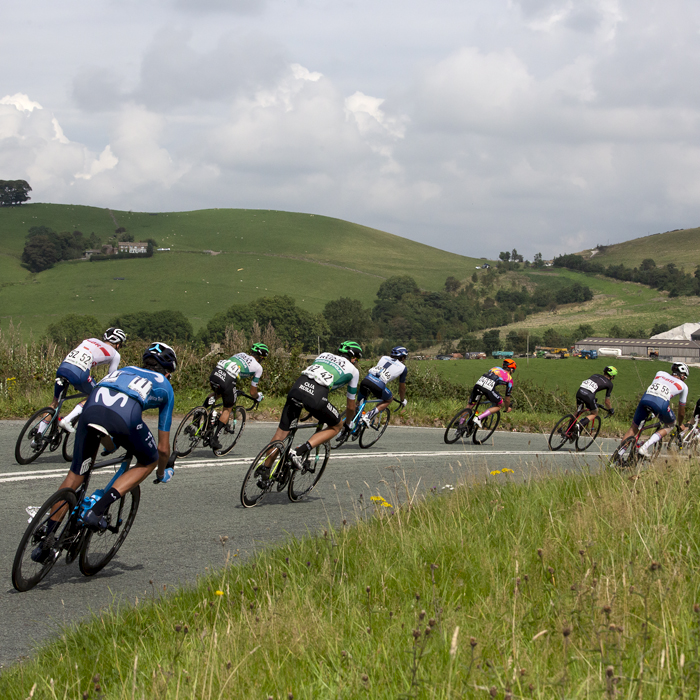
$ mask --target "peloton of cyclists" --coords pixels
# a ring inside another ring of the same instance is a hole
[[[220,450],[222,446],[218,438],[219,432],[227,426],[231,410],[236,402],[236,384],[238,378],[251,378],[251,395],[259,404],[265,396],[256,388],[263,373],[262,361],[269,356],[269,347],[263,343],[255,343],[251,348],[251,354],[240,352],[227,359],[219,361],[212,371],[209,380],[213,393],[204,402],[205,407],[209,406],[217,396],[222,396],[224,407],[219,417],[215,432],[210,444],[214,450]]]
[[[648,456],[650,449],[660,440],[669,433],[676,421],[676,417],[671,407],[670,402],[675,396],[679,396],[678,423],[682,424],[684,418],[688,392],[688,387],[685,381],[690,373],[686,364],[678,361],[672,365],[670,374],[664,371],[658,371],[652,383],[646,390],[636,409],[631,426],[623,437],[623,441],[636,433],[641,422],[646,419],[650,412],[658,415],[660,422],[666,426],[656,431],[639,449],[639,454],[644,457]],[[621,456],[625,451],[620,451]]]
[[[325,352],[318,356],[312,365],[306,368],[288,393],[279,424],[272,441],[284,440],[298,420],[303,408],[307,409],[312,416],[327,426],[325,429],[314,433],[307,442],[290,450],[289,455],[295,467],[302,468],[306,457],[313,448],[330,440],[339,433],[342,423],[338,409],[327,399],[331,390],[346,386],[347,406],[345,424],[347,429],[355,414],[357,392],[359,381],[359,372],[355,365],[362,356],[362,347],[354,341],[344,341],[335,353]]]
[[[482,421],[490,415],[499,412],[505,402],[505,413],[512,411],[511,400],[511,395],[513,388],[513,373],[518,369],[515,361],[507,358],[503,362],[501,367],[493,367],[479,378],[472,390],[468,407],[473,408],[479,395],[483,395],[492,405],[478,416],[474,416],[473,420],[478,428],[482,428]],[[500,386],[505,386],[505,398],[501,396],[496,390]]]
[[[104,332],[102,341],[96,338],[89,338],[83,341],[73,350],[66,357],[57,369],[54,390],[54,396],[51,404],[51,408],[56,408],[61,398],[67,392],[69,384],[81,392],[90,395],[96,385],[91,376],[91,371],[93,367],[105,364],[109,364],[108,370],[109,374],[118,368],[120,360],[119,350],[126,339],[126,333],[119,328],[111,327]],[[60,427],[71,433],[75,432],[73,425],[75,419],[82,413],[84,401],[74,407],[72,411],[59,422]],[[38,435],[43,434],[49,424],[46,418],[37,428]]]
[[[603,374],[593,374],[587,379],[583,381],[577,391],[576,396],[577,405],[583,405],[589,411],[589,415],[585,417],[578,422],[578,430],[582,432],[588,424],[593,422],[598,415],[598,406],[596,402],[596,393],[605,390],[606,392],[604,403],[610,414],[614,416],[614,410],[611,405],[610,397],[613,390],[613,381],[618,372],[614,366],[606,366],[603,371]]]

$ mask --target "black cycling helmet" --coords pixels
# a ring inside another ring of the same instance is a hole
[[[342,355],[345,355],[349,357],[360,358],[362,357],[362,350],[361,346],[357,343],[353,341],[344,341],[338,348],[337,352]]]
[[[162,342],[153,342],[144,352],[142,358],[144,361],[150,357],[155,359],[157,363],[161,365],[166,371],[171,372],[175,371],[177,364],[177,359],[175,351],[168,345]]]
[[[613,366],[606,366],[603,371],[604,375],[606,375],[610,377],[614,377],[618,374],[618,370]]]
[[[390,353],[390,357],[396,359],[405,359],[408,355],[408,351],[406,347],[400,346],[395,346]]]
[[[687,378],[689,374],[689,370],[686,364],[681,362],[677,362],[672,364],[672,374],[675,374],[679,376],[683,379]]]
[[[110,342],[116,344],[125,342],[127,337],[125,332],[121,328],[111,327],[104,332],[103,337],[103,341]]]
[[[269,353],[269,349],[267,345],[263,343],[255,343],[251,348],[251,353],[256,354],[264,358],[268,357]]]

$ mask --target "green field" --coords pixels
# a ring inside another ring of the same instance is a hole
[[[411,274],[422,289],[439,290],[450,275],[467,280],[478,261],[345,221],[315,215],[272,211],[223,209],[157,214],[111,211],[92,207],[40,204],[0,208],[0,302],[2,309],[1,328],[6,328],[10,320],[40,335],[52,321],[68,313],[89,313],[104,321],[120,313],[167,308],[182,310],[197,330],[215,314],[231,305],[274,294],[291,294],[304,309],[319,313],[328,301],[344,296],[360,299],[366,306],[370,306],[382,281],[395,274]],[[152,238],[172,252],[156,253],[153,258],[93,262],[77,261],[63,262],[40,274],[31,274],[20,266],[20,258],[29,227],[46,225],[59,232],[79,230],[86,236],[93,232],[105,240],[121,226],[137,240]],[[218,255],[204,254],[205,250],[217,251]]]

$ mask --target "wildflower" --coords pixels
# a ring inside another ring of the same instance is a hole
[[[499,470],[495,470],[490,472],[491,475],[496,475],[501,474],[501,471]]]
[[[501,469],[502,473],[514,473],[514,471],[512,469],[506,468]]]
[[[388,508],[392,508],[393,506],[387,502],[385,501],[381,503],[382,506]]]
[[[224,594],[224,592],[220,590],[216,590],[218,591],[215,591],[215,595],[219,596],[223,596]]]

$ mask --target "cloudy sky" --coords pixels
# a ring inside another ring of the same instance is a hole
[[[546,256],[656,232],[700,225],[700,2],[687,0],[309,0],[36,0],[28,4],[2,0],[0,107],[0,179],[27,179],[33,188],[32,201],[85,204],[129,210],[160,211],[224,207],[265,208],[325,214],[371,226],[463,254],[492,256],[513,246],[528,257],[539,251]]]

